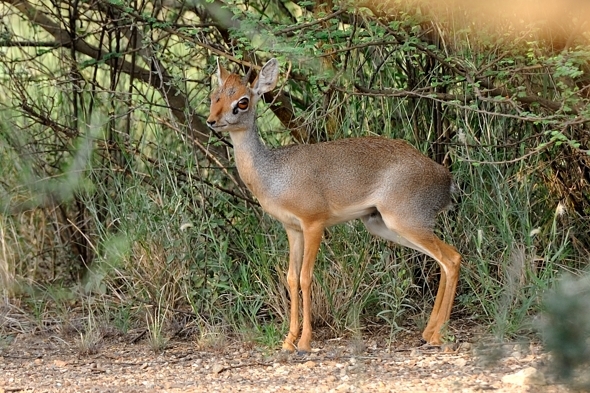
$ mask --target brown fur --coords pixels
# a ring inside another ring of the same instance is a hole
[[[441,280],[431,317],[422,336],[431,344],[441,344],[441,329],[449,318],[459,276],[460,256],[455,249],[438,239],[433,232],[436,215],[451,203],[452,178],[448,170],[423,155],[404,141],[377,137],[352,138],[310,145],[291,145],[276,149],[267,149],[261,141],[255,127],[255,112],[256,104],[261,95],[275,87],[278,75],[278,62],[272,58],[262,69],[260,75],[250,86],[241,78],[218,65],[219,88],[211,94],[211,108],[207,124],[218,131],[228,131],[233,142],[238,170],[242,179],[260,202],[264,210],[283,223],[288,235],[290,250],[288,281],[291,298],[290,330],[282,348],[288,350],[310,351],[312,338],[310,287],[314,263],[325,227],[358,218],[363,221],[371,233],[423,252],[436,260],[441,267]],[[301,288],[303,304],[303,325],[301,337],[296,345],[299,329],[299,288]],[[237,108],[238,102],[248,105],[246,109]]]

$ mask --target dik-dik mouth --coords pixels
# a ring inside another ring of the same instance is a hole
[[[212,129],[217,131],[218,130],[222,130],[228,127],[229,125],[229,123],[225,123],[211,122],[207,121],[207,126]]]

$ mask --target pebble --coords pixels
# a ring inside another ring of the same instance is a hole
[[[463,367],[467,364],[467,360],[464,358],[459,358],[455,360],[454,364],[457,366],[462,368]]]
[[[211,369],[211,373],[216,374],[218,374],[222,372],[225,368],[224,366],[218,363],[218,364],[213,365]]]
[[[62,360],[54,360],[53,364],[57,367],[61,368],[67,366],[67,362],[66,362]]]
[[[512,374],[505,375],[502,379],[503,383],[513,384],[522,386],[529,385],[539,386],[540,385],[545,385],[546,382],[545,377],[540,371],[533,367],[529,367]]]

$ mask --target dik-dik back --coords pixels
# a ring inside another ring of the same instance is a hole
[[[261,95],[275,88],[278,77],[278,61],[272,59],[265,64],[252,84],[248,84],[248,77],[243,78],[229,73],[218,64],[219,87],[212,93],[210,114],[207,123],[212,129],[229,132],[234,146],[237,168],[244,182],[259,200],[264,210],[282,222],[289,238],[290,252],[288,280],[291,299],[291,319],[289,332],[282,347],[287,350],[309,351],[311,338],[311,316],[310,286],[314,262],[325,227],[357,218],[361,219],[371,233],[422,252],[434,258],[441,265],[441,277],[439,289],[429,322],[423,333],[424,340],[434,344],[440,343],[442,327],[449,317],[458,278],[460,255],[450,246],[438,239],[432,231],[437,213],[449,205],[452,183],[449,171],[423,155],[404,141],[375,137],[353,138],[310,145],[291,145],[276,149],[267,149],[260,139],[255,124],[256,105]],[[299,343],[295,343],[299,330],[299,287],[301,287],[303,304],[303,329]]]
[[[253,156],[255,165],[248,168],[248,172],[240,175],[245,178],[255,178],[249,185],[255,196],[267,196],[273,199],[269,204],[288,204],[296,201],[296,205],[288,208],[297,212],[301,215],[325,215],[326,226],[358,218],[370,211],[386,205],[392,206],[402,214],[413,213],[416,224],[432,227],[437,213],[450,204],[451,177],[447,169],[424,156],[404,141],[375,137],[349,138],[336,141],[311,145],[294,145]]]

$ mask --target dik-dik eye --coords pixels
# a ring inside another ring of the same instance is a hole
[[[238,113],[238,110],[247,110],[249,106],[249,99],[245,97],[241,99],[240,99],[236,105],[236,106],[233,111],[234,115]]]
[[[249,103],[249,99],[247,98],[243,98],[239,100],[237,105],[239,109],[244,110],[248,109]]]

